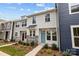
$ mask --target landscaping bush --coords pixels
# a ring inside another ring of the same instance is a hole
[[[5,43],[9,41],[5,40],[4,40]]]
[[[20,41],[17,43],[28,46],[31,45],[29,43],[25,43],[25,42]]]
[[[22,42],[20,41],[17,43],[22,44]]]
[[[52,44],[52,50],[58,50],[58,48],[56,44]]]
[[[10,40],[11,42],[15,42],[15,40],[13,39]]]
[[[22,45],[26,45],[26,43],[24,42],[22,42]]]
[[[49,48],[48,44],[45,44],[44,48],[48,49]]]
[[[20,41],[17,43],[24,45],[25,43],[21,41]]]
[[[51,54],[52,50],[51,49],[47,49],[47,53],[50,54]]]
[[[31,46],[34,46],[35,44],[35,42],[33,40],[31,43]]]
[[[2,40],[1,38],[0,40]]]
[[[29,46],[31,44],[27,43],[26,42],[26,46]]]
[[[73,52],[71,49],[67,49],[63,52],[63,56],[71,56],[75,55],[75,49]]]

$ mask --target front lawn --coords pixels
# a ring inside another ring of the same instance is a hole
[[[23,56],[29,52],[34,48],[36,47],[34,45],[33,47],[29,45],[29,46],[24,45],[20,44],[16,44],[14,45],[3,47],[0,48],[0,51],[2,51],[12,56]]]

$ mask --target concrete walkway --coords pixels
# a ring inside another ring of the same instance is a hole
[[[45,44],[41,43],[43,44],[40,44],[30,52],[24,56],[34,56],[42,49]]]
[[[9,45],[17,44],[15,43],[11,43],[9,44],[1,45],[0,47],[11,46]]]
[[[0,52],[0,56],[11,56],[1,51]]]

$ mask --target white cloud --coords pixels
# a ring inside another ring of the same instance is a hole
[[[54,9],[54,7],[45,7],[44,9],[48,10],[49,9]]]
[[[40,7],[44,7],[46,5],[43,3],[37,3],[36,6]]]
[[[19,9],[22,11],[25,9],[21,8]]]
[[[29,9],[27,9],[27,11],[32,11]]]

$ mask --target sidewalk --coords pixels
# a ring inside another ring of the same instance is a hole
[[[17,44],[15,43],[11,43],[9,44],[1,45],[0,47],[11,46],[9,45]]]
[[[24,56],[34,56],[42,49],[45,44],[41,43],[43,44],[40,44],[30,52]]]
[[[11,56],[1,51],[0,52],[0,56]]]

